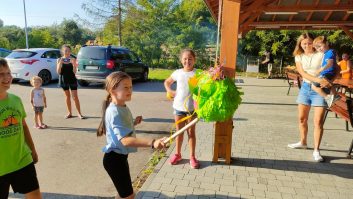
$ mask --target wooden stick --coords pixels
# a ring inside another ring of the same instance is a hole
[[[176,132],[168,138],[162,142],[166,143],[165,144],[169,142],[169,141],[185,131],[186,130],[192,127],[192,125],[196,124],[199,120],[200,119],[196,118],[195,119],[191,121],[191,122],[186,125],[181,129]]]

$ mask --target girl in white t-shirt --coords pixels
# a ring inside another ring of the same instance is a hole
[[[40,129],[44,129],[48,126],[43,123],[43,111],[47,106],[45,93],[43,88],[41,87],[42,83],[42,79],[38,76],[35,76],[31,78],[31,84],[34,88],[31,91],[31,96],[30,94],[32,107],[35,112],[34,120],[35,122],[35,126],[33,127]]]
[[[194,66],[196,59],[196,55],[192,50],[188,49],[184,49],[180,54],[180,58],[183,68],[178,70],[174,71],[170,77],[165,80],[164,85],[167,92],[169,96],[174,97],[173,105],[174,113],[174,117],[176,124],[176,130],[180,129],[197,116],[193,115],[194,110],[193,100],[189,90],[188,80],[195,75],[195,70]],[[190,166],[195,169],[199,168],[199,161],[196,159],[195,154],[196,139],[195,132],[195,125],[187,130],[188,135],[188,139],[190,150]],[[183,140],[183,134],[176,137],[176,153],[170,157],[170,164],[174,165],[182,160],[181,151],[182,144]],[[187,121],[177,122],[188,116],[189,114],[194,116]],[[171,86],[176,81],[177,85],[176,91],[172,89]]]

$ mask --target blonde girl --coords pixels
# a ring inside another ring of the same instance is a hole
[[[30,101],[32,105],[32,109],[35,111],[34,120],[35,123],[34,128],[40,129],[44,129],[47,128],[47,125],[43,123],[43,114],[44,108],[47,108],[47,105],[46,98],[44,90],[41,86],[42,86],[42,79],[38,76],[33,76],[30,82],[33,87],[33,89],[31,89],[30,96]]]
[[[139,116],[134,119],[129,109],[126,104],[126,102],[131,100],[132,92],[132,81],[130,76],[123,72],[113,72],[107,77],[105,89],[108,93],[103,105],[102,110],[103,113],[101,122],[97,131],[97,136],[105,135],[107,143],[103,150],[104,154],[103,163],[104,167],[114,184],[118,193],[117,198],[124,198],[133,199],[135,195],[133,191],[128,161],[128,154],[137,151],[137,147],[150,147],[153,149],[159,149],[164,147],[163,138],[157,140],[149,138],[136,138],[134,126],[141,123],[143,117]]]

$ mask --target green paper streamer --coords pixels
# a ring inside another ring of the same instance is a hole
[[[234,82],[234,79],[226,78],[219,80],[213,80],[210,74],[206,72],[201,73],[197,73],[195,77],[194,81],[189,81],[189,88],[191,92],[196,103],[196,112],[199,118],[201,118],[207,122],[216,121],[225,121],[233,117],[236,110],[242,101],[241,96],[244,93],[239,91]]]

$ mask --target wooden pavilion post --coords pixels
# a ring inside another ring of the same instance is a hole
[[[221,39],[220,56],[219,63],[224,64],[225,74],[228,77],[234,78],[235,76],[236,59],[238,43],[238,34],[239,24],[240,10],[241,0],[223,0],[221,24]],[[218,162],[218,158],[224,158],[227,165],[231,163],[231,150],[232,142],[233,122],[232,118],[224,122],[215,122],[215,140],[214,147],[213,162]]]

